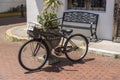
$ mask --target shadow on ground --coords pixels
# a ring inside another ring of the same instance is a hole
[[[95,58],[92,58],[84,59],[81,61],[77,62],[73,62],[65,58],[61,57],[59,58],[60,60],[61,61],[55,64],[46,66],[40,70],[35,71],[25,72],[25,74],[33,73],[42,71],[49,72],[56,72],[57,73],[63,71],[61,70],[68,71],[79,71],[76,69],[73,70],[69,69],[65,69],[62,67],[67,66],[74,66],[76,64],[85,64],[87,62],[95,60]]]
[[[63,70],[68,71],[76,71],[78,70],[65,69],[62,67],[67,66],[74,66],[76,64],[84,64],[89,61],[95,60],[95,58],[84,59],[81,61],[77,62],[73,62],[65,58],[60,58],[60,62],[47,67],[42,69],[43,71],[50,72],[59,72]]]

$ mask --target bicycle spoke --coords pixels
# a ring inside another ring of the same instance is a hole
[[[29,41],[24,44],[23,45],[20,50],[19,53],[19,61],[22,67],[26,69],[27,70],[32,70],[30,71],[40,69],[45,63],[48,57],[48,50],[49,52],[48,47],[46,47],[47,44],[43,42],[41,42],[37,40],[31,40]]]
[[[88,50],[88,44],[86,38],[82,35],[78,34],[74,34],[76,35],[73,35],[69,38],[68,39],[66,43],[65,44],[65,53],[66,57],[72,61],[78,61],[85,57],[86,54]]]

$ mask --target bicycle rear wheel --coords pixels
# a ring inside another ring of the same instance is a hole
[[[33,39],[26,42],[26,43],[22,45],[19,51],[19,53],[18,57],[20,65],[25,69],[30,71],[37,70],[43,67],[46,62],[48,58],[48,54],[49,50],[47,45],[46,44],[42,39],[38,40]]]
[[[65,43],[65,46],[64,51],[67,58],[72,61],[76,62],[82,60],[86,55],[88,51],[88,41],[86,37],[81,34],[73,34],[75,35],[71,35],[67,40]]]

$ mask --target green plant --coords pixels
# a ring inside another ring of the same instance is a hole
[[[42,28],[45,30],[51,29],[55,29],[58,28],[59,22],[59,20],[54,20],[52,19],[56,19],[57,17],[56,13],[52,12],[44,12],[43,15],[39,16],[38,17],[39,22],[42,24]],[[53,20],[54,21],[50,21],[52,20]]]
[[[57,19],[57,11],[58,7],[63,3],[58,0],[44,0],[44,5],[46,6],[44,6],[42,11],[40,16],[39,14],[38,17],[37,17],[39,22],[42,24],[42,28],[45,30],[51,29],[55,29],[58,28],[59,22],[59,20],[55,20],[53,19]]]
[[[44,11],[51,10],[55,12],[56,10],[57,12],[58,7],[63,4],[62,3],[60,0],[44,0],[44,2],[46,6],[43,7],[43,9]]]

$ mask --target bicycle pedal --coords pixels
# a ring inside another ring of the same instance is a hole
[[[57,47],[54,51],[54,52],[57,56],[61,56],[62,54],[62,47]]]
[[[61,56],[63,54],[60,52],[55,52],[57,51],[53,52],[58,56]]]

